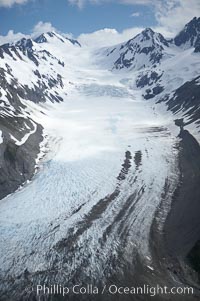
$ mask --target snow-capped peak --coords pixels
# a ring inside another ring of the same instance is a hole
[[[109,59],[114,65],[114,69],[121,69],[125,68],[138,70],[142,68],[147,67],[153,66],[160,63],[161,58],[165,55],[165,50],[169,45],[167,40],[159,33],[154,32],[151,28],[147,28],[133,38],[126,42],[118,45],[114,47],[106,49],[106,55]]]
[[[34,39],[35,42],[39,44],[42,43],[49,43],[57,41],[60,42],[64,43],[67,42],[67,43],[70,42],[71,44],[81,46],[79,42],[76,40],[70,39],[56,32],[52,31],[53,32],[47,32],[40,35]]]
[[[140,34],[138,34],[135,38],[139,36],[140,37],[142,38],[142,41],[149,40],[156,40],[161,43],[162,43],[167,46],[168,46],[168,42],[167,41],[162,35],[162,34],[155,32],[150,28],[148,28],[144,29]]]
[[[44,33],[40,35],[36,38],[33,40],[37,43],[43,43],[47,42],[47,39]]]
[[[44,43],[49,42],[53,39],[57,39],[62,42],[64,43],[64,40],[61,35],[57,34],[58,33],[51,31],[53,32],[49,32],[43,33],[36,38],[35,37],[35,42],[38,43]]]
[[[168,43],[166,39],[159,33],[154,32],[151,28],[146,28],[146,29],[141,32],[141,33],[137,35],[133,38],[128,41],[127,44],[131,44],[131,43],[135,44],[137,43],[148,44],[148,46],[157,44],[164,47],[164,46],[168,46]]]

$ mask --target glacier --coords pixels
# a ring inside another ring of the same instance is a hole
[[[41,138],[37,140],[38,148],[34,153],[34,175],[23,178],[19,187],[0,200],[0,288],[2,300],[7,300],[7,294],[13,300],[35,300],[35,287],[39,284],[57,283],[71,286],[75,283],[102,285],[109,283],[125,284],[140,283],[182,286],[192,282],[179,273],[180,266],[166,255],[164,240],[166,220],[173,209],[173,202],[184,177],[180,163],[180,156],[184,147],[183,140],[188,130],[199,142],[199,122],[190,122],[190,107],[185,111],[184,103],[181,107],[175,102],[184,83],[199,85],[198,78],[194,80],[199,74],[199,54],[194,52],[194,48],[179,47],[172,41],[166,41],[163,36],[148,29],[127,42],[107,49],[95,49],[83,46],[77,42],[66,39],[57,33],[46,33],[34,40],[21,39],[17,44],[2,46],[0,53],[2,62],[0,73],[7,81],[1,87],[1,115],[3,122],[0,141],[3,153],[4,142],[8,142],[11,159],[14,151],[22,157],[20,150],[27,147],[30,153],[36,136]],[[10,120],[19,120],[15,129],[9,127],[6,130],[4,124],[7,119],[10,126]],[[174,121],[181,119],[186,131]],[[23,168],[18,171],[23,177]],[[48,300],[48,296],[42,296],[43,300]]]

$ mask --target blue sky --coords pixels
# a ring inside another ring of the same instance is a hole
[[[155,30],[160,32],[166,36],[171,37],[178,31],[190,20],[195,16],[200,16],[200,0],[104,0],[12,0],[0,0],[0,44],[22,37],[22,33],[28,35],[38,34],[50,30],[56,30],[60,32],[69,34],[75,38],[79,38],[84,42],[88,39],[94,43],[100,41],[103,45],[107,45],[113,38],[113,42],[117,43],[132,37],[146,27],[151,27]]]
[[[51,22],[54,27],[63,32],[70,32],[77,36],[84,32],[92,32],[104,28],[114,28],[121,32],[125,28],[136,26],[152,26],[156,24],[153,10],[151,6],[141,5],[125,5],[118,3],[103,3],[102,5],[98,4],[94,5],[90,3],[80,9],[78,6],[70,4],[67,0],[36,0],[30,1],[22,5],[16,4],[11,7],[0,7],[0,18],[1,22],[0,29],[0,34],[6,34],[11,28],[16,32],[30,33],[35,24],[40,21],[47,22]],[[137,16],[130,17],[133,13],[137,13]]]

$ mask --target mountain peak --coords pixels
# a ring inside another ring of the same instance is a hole
[[[36,39],[35,37],[34,41],[37,43],[47,43],[49,38],[53,38],[56,37],[63,42],[65,42],[62,39],[62,37],[54,32],[55,31],[50,31],[52,32],[48,32],[40,34]]]
[[[36,38],[35,37],[34,42],[39,43],[47,43],[51,41],[51,39],[57,38],[60,42],[65,43],[67,41],[74,45],[77,45],[81,47],[80,43],[76,40],[68,38],[61,34],[59,34],[53,31],[49,32],[43,33]]]
[[[197,26],[195,25],[200,25],[200,17],[196,18],[198,17],[194,17],[193,19],[186,24],[186,26],[191,25],[189,26],[194,25]]]
[[[195,31],[200,31],[200,17],[196,18],[198,17],[194,17],[193,19],[186,24],[183,30],[183,31],[187,32],[186,31],[188,32],[189,30],[191,34],[193,30],[193,33],[197,32]]]
[[[174,39],[174,42],[176,46],[182,46],[182,45],[186,47],[195,47],[195,48],[200,45],[200,18],[194,17],[191,21],[186,24],[183,29]]]
[[[47,37],[46,39],[45,34],[42,34],[33,40],[37,43],[43,43],[47,42]]]
[[[140,43],[143,43],[148,41],[149,43],[162,45],[167,46],[168,46],[168,44],[167,40],[162,36],[163,35],[154,31],[150,28],[146,28],[134,38],[131,40],[139,40]]]
[[[136,36],[137,37],[142,37],[142,39],[147,40],[148,40],[152,39],[155,33],[151,28],[148,28],[144,29],[141,33]]]
[[[152,35],[156,33],[150,28],[146,28],[140,33],[144,34],[148,34]]]
[[[161,59],[165,57],[165,53],[166,47],[169,47],[167,40],[159,33],[154,32],[151,28],[147,28],[133,38],[126,42],[115,46],[115,48],[108,49],[107,57],[112,55],[114,59],[114,68],[117,69],[127,68],[132,69],[139,70],[143,68],[155,66],[160,63]]]

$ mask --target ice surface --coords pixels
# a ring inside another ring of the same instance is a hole
[[[24,115],[30,114],[33,121],[43,125],[45,140],[40,144],[41,152],[36,161],[38,171],[32,181],[13,194],[0,201],[0,268],[3,275],[20,275],[26,268],[31,272],[44,271],[50,267],[58,255],[55,250],[57,243],[71,235],[75,235],[87,223],[87,228],[77,239],[76,245],[80,248],[75,266],[70,262],[65,271],[68,276],[86,257],[91,259],[85,271],[87,273],[103,273],[105,261],[117,254],[121,244],[119,233],[124,230],[131,239],[124,255],[129,262],[135,248],[145,259],[150,258],[149,249],[149,233],[155,213],[160,203],[166,182],[168,186],[169,200],[165,202],[167,211],[178,177],[177,156],[178,128],[173,124],[174,116],[162,105],[157,108],[154,100],[144,101],[141,91],[134,86],[137,74],[133,72],[114,74],[108,70],[109,66],[96,66],[95,59],[89,49],[76,47],[60,42],[59,47],[54,37],[52,42],[37,44],[38,51],[47,50],[65,63],[65,69],[52,57],[40,64],[39,69],[42,74],[47,73],[52,76],[55,72],[61,74],[65,89],[56,86],[55,91],[64,99],[62,103],[52,103],[36,104],[27,100],[20,99],[25,106]],[[163,65],[166,71],[164,82],[167,86],[167,92],[172,93],[175,85],[187,79],[183,71],[185,58],[192,56],[191,64],[197,63],[197,58],[187,50],[177,66],[177,72],[173,68],[176,49],[170,52],[169,64]],[[33,73],[35,66],[31,64],[25,78],[27,64],[25,57],[21,71],[17,70],[18,63],[9,62],[15,75],[21,83],[31,85],[38,81]],[[109,202],[100,213],[90,216],[91,210],[104,199],[110,196],[116,189],[120,190],[117,197]],[[131,154],[130,167],[123,180],[118,178],[128,150]],[[14,141],[18,144],[24,143],[32,132],[32,130],[19,141]],[[154,269],[149,259],[147,263],[150,270]],[[106,237],[106,243],[102,246],[102,237]],[[101,250],[101,256],[96,256],[96,250]],[[106,235],[106,231],[110,227],[110,234]],[[116,222],[117,216],[121,216],[120,221]],[[46,158],[40,161],[46,151]],[[189,74],[194,75],[191,67]],[[138,66],[144,62],[138,60]],[[159,65],[157,71],[163,71]],[[175,75],[176,81],[172,82]]]
[[[72,227],[76,228],[77,223],[83,220],[88,213],[100,200],[114,191],[119,183],[118,177],[125,157],[125,153],[128,149],[132,155],[131,168],[127,178],[120,183],[120,193],[117,199],[109,205],[108,209],[95,221],[84,235],[80,238],[80,242],[91,237],[91,253],[96,250],[92,246],[97,243],[108,225],[112,222],[118,211],[122,209],[126,200],[133,192],[144,189],[144,193],[135,209],[136,220],[133,229],[131,226],[133,221],[127,215],[127,222],[132,232],[138,226],[137,237],[143,237],[135,244],[142,244],[141,249],[147,255],[149,229],[153,215],[160,201],[162,191],[167,177],[171,178],[175,177],[175,165],[176,151],[174,147],[177,139],[167,128],[172,120],[156,113],[150,102],[143,101],[141,92],[137,90],[132,90],[122,83],[122,77],[114,75],[109,71],[95,69],[93,65],[89,71],[88,67],[81,70],[77,77],[73,77],[75,73],[70,73],[75,84],[65,97],[64,102],[59,104],[46,104],[38,105],[30,103],[27,107],[34,121],[41,123],[44,127],[45,133],[50,139],[50,152],[32,182],[27,184],[24,188],[0,201],[0,228],[1,234],[0,262],[1,270],[5,272],[9,269],[15,274],[20,273],[26,266],[32,272],[44,269],[48,266],[44,255],[58,242],[63,239]],[[111,243],[113,251],[118,247],[115,229],[101,258],[108,255]],[[138,151],[142,152],[141,166],[135,165],[134,156]],[[137,181],[134,185],[134,176],[137,176]],[[24,143],[28,136],[23,138]],[[17,264],[13,263],[14,257]]]

